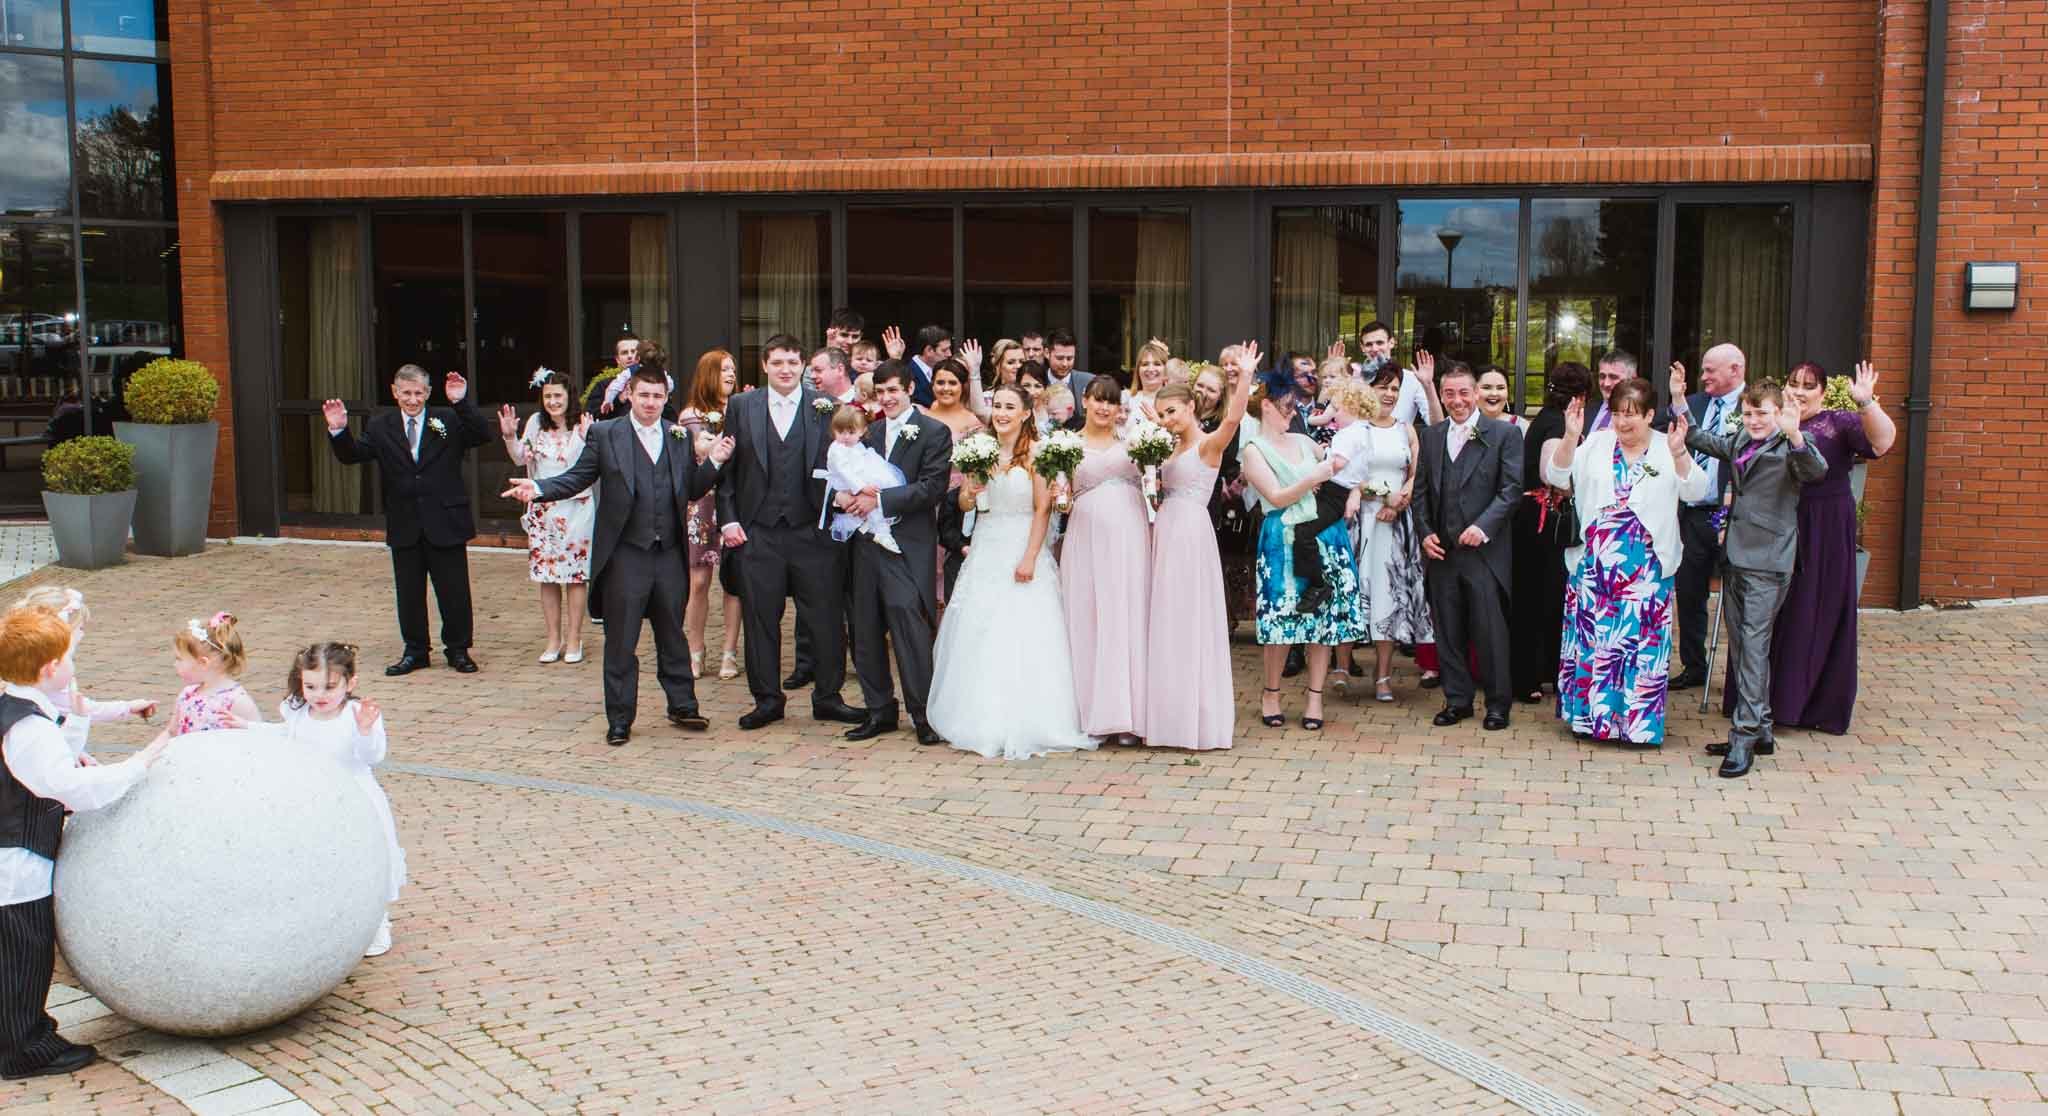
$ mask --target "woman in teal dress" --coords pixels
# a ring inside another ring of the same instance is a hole
[[[1323,727],[1322,693],[1333,648],[1365,639],[1366,628],[1347,523],[1340,521],[1323,530],[1317,542],[1333,589],[1327,602],[1308,614],[1296,610],[1306,583],[1293,569],[1291,549],[1295,524],[1314,518],[1314,489],[1332,474],[1319,449],[1307,436],[1288,432],[1294,414],[1293,383],[1285,370],[1263,374],[1250,402],[1259,417],[1257,426],[1246,424],[1240,455],[1244,479],[1258,492],[1264,514],[1257,541],[1255,631],[1263,650],[1262,723],[1272,728],[1284,725],[1279,684],[1290,647],[1302,645],[1306,653],[1307,699],[1301,724],[1312,731]]]

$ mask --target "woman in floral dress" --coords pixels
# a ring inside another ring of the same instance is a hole
[[[538,662],[583,661],[582,633],[596,504],[594,490],[564,500],[532,503],[521,518],[529,540],[530,578],[539,585],[548,642]],[[516,410],[508,403],[499,412],[500,432],[512,461],[526,467],[529,478],[543,480],[566,470],[580,457],[591,416],[581,411],[569,374],[537,368],[531,385],[539,391],[540,409],[526,420],[523,432],[518,432]]]
[[[701,676],[707,628],[711,582],[719,570],[722,544],[716,517],[715,493],[708,493],[693,505],[686,525],[690,595],[685,611],[685,629],[691,652],[693,675]],[[690,381],[688,402],[676,420],[693,434],[700,457],[721,430],[723,413],[737,384],[736,363],[728,350],[712,349],[700,356]],[[723,618],[724,642],[718,674],[725,681],[737,677],[739,670],[737,655],[741,628],[740,601],[729,580],[720,578],[724,594]]]

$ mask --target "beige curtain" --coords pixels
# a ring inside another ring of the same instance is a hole
[[[758,285],[759,296],[756,346],[776,333],[787,333],[800,338],[815,336],[820,326],[817,311],[823,277],[819,272],[818,222],[814,213],[759,216],[762,239]]]
[[[1283,214],[1277,219],[1273,245],[1273,272],[1276,279],[1273,342],[1275,353],[1290,350],[1321,353],[1337,333],[1340,308],[1338,268],[1338,240],[1327,210],[1318,209],[1296,214]]]
[[[1139,220],[1136,239],[1135,292],[1136,327],[1130,335],[1131,358],[1136,349],[1154,336],[1165,341],[1176,355],[1190,352],[1190,238],[1188,217],[1183,214],[1146,215]]]
[[[309,230],[307,293],[309,346],[307,375],[313,399],[351,399],[360,396],[363,364],[360,348],[359,245],[357,228],[353,217],[314,222]],[[316,414],[306,419],[310,433],[313,510],[320,513],[358,514],[363,511],[363,472],[338,462],[326,446],[328,436],[324,418]]]
[[[638,336],[656,341],[665,346],[675,343],[670,331],[669,270],[666,251],[667,218],[657,215],[631,217],[629,224],[629,310],[631,328]]]
[[[1752,380],[1763,378],[1782,380],[1789,370],[1786,342],[1789,307],[1789,241],[1777,218],[1776,207],[1710,207],[1705,214],[1700,312],[1702,350],[1722,342],[1732,342],[1743,349]]]

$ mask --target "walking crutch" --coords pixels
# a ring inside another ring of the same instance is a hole
[[[1722,611],[1726,588],[1726,565],[1724,561],[1719,571],[1719,586],[1715,591],[1706,655],[1706,677],[1702,682],[1699,710],[1703,715],[1709,711],[1716,652],[1723,624]]]

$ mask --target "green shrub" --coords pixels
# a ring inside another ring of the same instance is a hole
[[[96,435],[71,439],[46,451],[42,460],[45,489],[60,494],[95,495],[132,490],[137,486],[134,465],[134,447],[120,442],[110,436]]]
[[[583,410],[594,415],[603,398],[608,383],[622,373],[622,369],[617,366],[607,366],[591,379],[586,388],[582,404]]]
[[[1834,376],[1828,378],[1825,383],[1822,406],[1824,410],[1853,412],[1861,410],[1854,400],[1851,389],[1852,381],[1849,376]]]
[[[125,390],[125,401],[133,422],[153,424],[179,424],[204,422],[210,418],[218,396],[218,384],[205,366],[200,362],[164,357],[150,362],[131,377]]]

